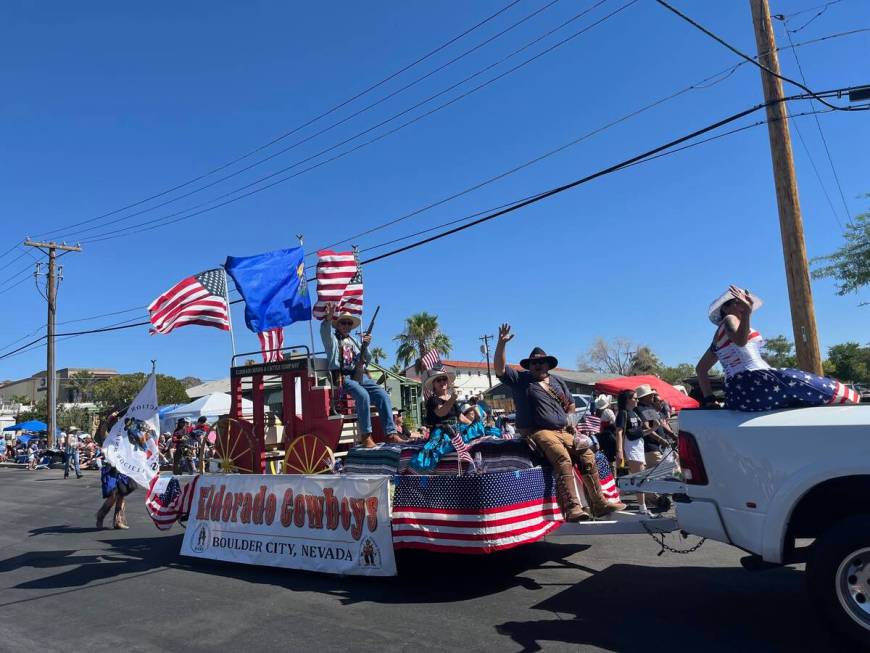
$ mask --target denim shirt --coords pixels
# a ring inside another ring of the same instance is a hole
[[[342,370],[341,351],[341,347],[340,342],[331,323],[325,319],[321,322],[320,329],[321,338],[324,345],[328,368],[331,370]],[[348,338],[357,354],[360,350],[360,346],[349,334]],[[371,355],[369,351],[366,352],[366,362],[371,362]]]

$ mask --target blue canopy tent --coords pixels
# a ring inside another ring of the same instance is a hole
[[[4,428],[3,431],[19,431],[40,432],[44,432],[49,429],[45,423],[38,420],[31,420],[29,421],[12,425]]]

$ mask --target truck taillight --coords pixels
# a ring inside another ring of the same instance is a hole
[[[682,469],[685,482],[691,485],[708,485],[708,480],[707,475],[696,439],[691,433],[681,430],[679,433],[679,449],[680,465]]]

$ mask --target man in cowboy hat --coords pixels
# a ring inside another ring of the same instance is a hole
[[[602,492],[594,454],[589,447],[579,450],[574,445],[573,427],[569,424],[568,416],[573,416],[575,407],[571,393],[563,380],[548,373],[559,364],[556,358],[547,354],[539,347],[534,348],[528,358],[521,360],[519,365],[526,371],[518,372],[506,364],[505,346],[514,337],[509,324],[501,324],[494,357],[496,374],[501,382],[511,388],[515,404],[517,429],[542,452],[554,469],[558,497],[566,520],[575,522],[590,519],[589,515],[583,510],[574,481],[573,467],[576,463],[581,472],[583,484],[594,517],[601,517],[626,506],[608,503]]]
[[[357,425],[362,447],[371,448],[377,446],[372,437],[371,409],[370,404],[374,403],[381,419],[387,441],[402,442],[401,438],[396,434],[391,401],[387,392],[365,373],[360,383],[353,380],[353,376],[360,353],[361,347],[351,335],[351,330],[360,324],[359,316],[346,312],[337,312],[334,304],[328,304],[326,308],[326,316],[321,325],[320,330],[329,369],[341,373],[344,388],[354,399],[358,420]],[[362,343],[369,343],[372,336],[365,332],[362,336]],[[370,352],[366,349],[364,361],[369,362],[371,358]]]
[[[64,460],[64,478],[68,478],[71,465],[73,467],[77,478],[83,477],[80,470],[79,435],[79,428],[75,426],[70,426],[66,439],[66,444]]]

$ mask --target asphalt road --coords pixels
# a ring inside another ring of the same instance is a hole
[[[131,495],[130,531],[95,530],[93,516],[100,502],[98,474],[88,471],[83,479],[64,480],[60,469],[35,472],[0,468],[0,651],[185,651],[406,651],[703,651],[841,651],[816,620],[805,594],[802,571],[792,567],[749,573],[739,565],[739,550],[709,542],[694,554],[657,556],[658,548],[647,535],[555,538],[491,556],[446,556],[413,552],[399,556],[400,576],[392,579],[344,578],[303,572],[211,562],[179,556],[182,528],[159,532],[144,513],[142,490]]]

